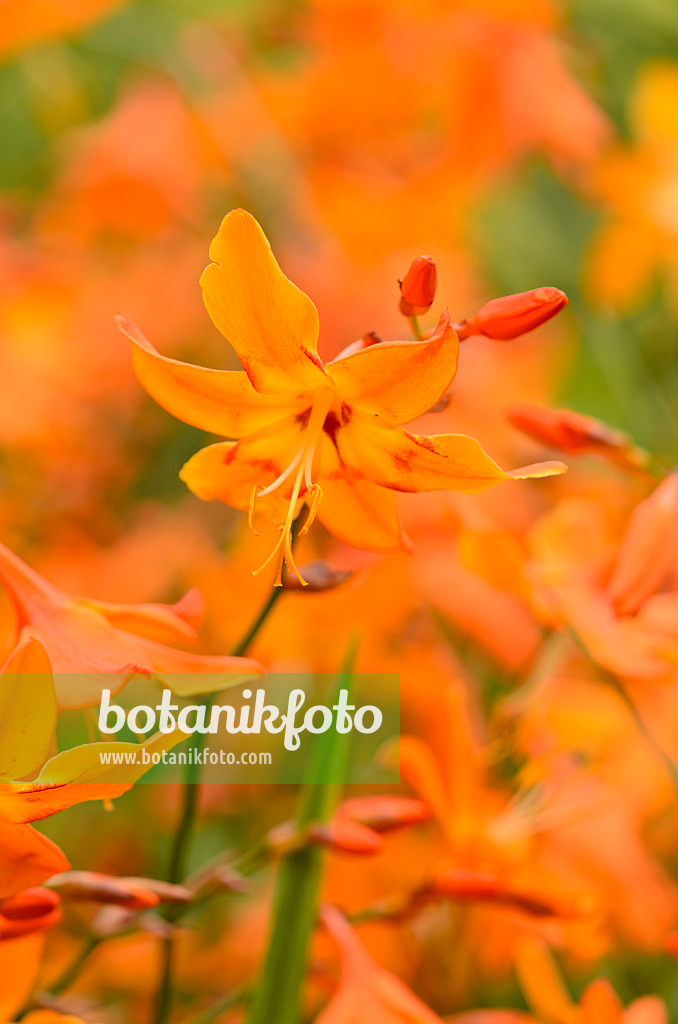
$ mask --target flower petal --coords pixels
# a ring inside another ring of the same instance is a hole
[[[198,588],[192,588],[181,600],[173,605],[152,602],[133,604],[124,604],[101,601],[89,598],[77,598],[80,603],[102,614],[116,628],[131,632],[164,643],[184,641],[191,642],[196,639],[196,633],[204,617],[204,601]]]
[[[428,411],[445,394],[456,374],[459,345],[449,314],[446,310],[441,316],[434,334],[428,341],[402,341],[377,343],[329,364],[327,369],[337,385],[338,392],[346,402],[368,412],[383,416],[395,423],[406,423]]]
[[[38,641],[30,639],[16,648],[6,670],[0,679],[0,779],[19,779],[39,769],[46,759],[55,729],[57,712],[56,698],[49,660],[45,651]]]
[[[134,370],[139,381],[151,397],[168,412],[184,422],[203,430],[227,437],[238,437],[260,428],[289,409],[289,396],[263,396],[254,389],[246,373],[240,370],[219,370],[193,365],[163,356],[152,346],[134,324],[125,317],[116,317],[119,328],[133,343],[132,355]]]
[[[408,492],[439,490],[452,490],[464,493],[476,493],[505,480],[548,476],[564,472],[566,468],[561,462],[547,462],[508,472],[501,469],[484,451],[476,440],[465,435],[449,434],[428,436],[411,434],[399,427],[391,426],[354,409],[351,421],[335,433],[335,443],[343,462],[381,486]]]
[[[26,824],[18,824],[2,820],[7,817],[0,811],[0,900],[27,887],[38,885],[54,874],[69,869],[69,864],[65,856],[56,844],[33,828]],[[9,787],[4,787],[0,792],[0,806],[4,796],[4,791],[9,791]]]
[[[261,227],[247,211],[236,209],[225,217],[210,248],[210,257],[214,262],[207,267],[201,278],[205,305],[214,324],[235,349],[254,388],[261,392],[299,391],[327,386],[327,377],[316,351],[319,327],[317,310],[311,300],[281,272]]]
[[[297,420],[290,418],[278,422],[273,430],[250,436],[239,441],[214,444],[199,451],[185,464],[180,473],[181,478],[195,495],[204,500],[220,500],[235,508],[248,509],[254,485],[263,488],[273,483],[293,460],[303,441],[303,429]],[[274,518],[285,518],[294,476],[290,475],[284,482],[257,504],[257,508]]]
[[[0,819],[17,824],[40,820],[81,802],[113,798],[127,791],[150,768],[153,755],[170,749],[186,737],[178,730],[168,734],[158,732],[141,744],[117,741],[89,743],[63,751],[48,761],[34,782],[2,787],[0,791]],[[101,754],[136,754],[138,761],[132,764],[118,765],[102,763]],[[142,761],[141,751],[147,751],[147,764]]]
[[[347,480],[340,477],[334,479],[322,478],[323,497],[318,508],[318,518],[329,531],[341,541],[364,550],[382,553],[410,548],[399,521],[395,494],[366,480]]]

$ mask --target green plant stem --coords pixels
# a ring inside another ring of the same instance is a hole
[[[195,763],[185,765],[182,792],[182,810],[170,853],[167,880],[173,884],[179,884],[185,877],[188,857],[199,805],[201,765]],[[161,973],[153,1024],[167,1024],[171,1014],[173,1001],[174,945],[173,937],[170,933],[163,940]],[[233,657],[243,657],[269,616],[283,592],[283,588],[274,588],[254,621],[231,651]],[[177,922],[182,912],[181,904],[168,907],[165,917],[171,923]],[[206,738],[198,732],[195,738],[195,744],[200,751]],[[213,694],[204,698],[202,703],[209,708],[214,698]]]
[[[290,853],[282,858],[279,866],[268,945],[259,984],[253,996],[247,1020],[248,1024],[300,1024],[302,986],[306,970],[309,944],[315,923],[324,856],[321,848],[310,845]],[[330,732],[318,738],[309,775],[309,784],[303,787],[296,823],[300,832],[311,822],[323,822],[329,819],[337,802],[346,775],[348,740],[346,735]],[[337,697],[341,689],[350,689],[351,673],[356,654],[356,644],[352,643],[347,654],[343,671],[338,678],[335,691]]]
[[[418,316],[414,315],[408,319],[409,321],[412,332],[416,340],[422,341],[425,340],[424,336],[419,320]]]

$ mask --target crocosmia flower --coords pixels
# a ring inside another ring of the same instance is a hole
[[[167,411],[196,427],[234,439],[201,449],[183,468],[181,476],[194,493],[205,500],[217,499],[253,514],[259,503],[280,526],[280,538],[266,563],[277,564],[276,584],[280,585],[283,562],[298,575],[292,553],[292,525],[304,502],[310,509],[303,531],[318,517],[332,534],[359,548],[381,552],[407,546],[399,524],[394,492],[448,490],[473,493],[510,478],[542,477],[563,471],[563,465],[551,462],[507,472],[498,466],[472,437],[454,434],[427,436],[410,433],[401,426],[428,411],[446,392],[457,370],[458,340],[447,312],[443,313],[432,336],[426,340],[379,343],[323,363],[317,352],[319,321],[314,303],[283,274],[258,223],[244,210],[235,210],[226,216],[209,252],[213,261],[201,276],[205,303],[213,322],[237,352],[245,372],[207,369],[162,357],[129,321],[121,317],[118,323],[134,344],[134,367],[141,384]]]

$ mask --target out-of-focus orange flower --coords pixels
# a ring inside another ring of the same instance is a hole
[[[544,613],[555,623],[565,623],[573,629],[593,659],[623,679],[668,679],[674,677],[678,656],[678,474],[671,474],[633,511],[623,537],[616,543],[603,523],[605,511],[594,502],[570,499],[558,506],[536,525],[531,538],[535,556],[529,567],[536,593],[542,597]],[[587,531],[601,540],[593,546],[582,543]]]
[[[440,1018],[417,997],[396,977],[376,964],[367,953],[347,921],[337,908],[327,905],[321,912],[322,923],[339,947],[341,959],[341,975],[338,988],[329,1003],[316,1020],[316,1024],[441,1024]]]
[[[576,872],[554,871],[549,864],[543,837],[547,810],[522,787],[512,793],[491,778],[485,766],[486,754],[478,739],[471,718],[472,706],[461,682],[448,683],[435,701],[435,723],[429,723],[430,742],[410,734],[399,738],[400,773],[420,796],[430,805],[443,831],[445,842],[442,858],[422,872],[421,880],[414,895],[414,906],[422,899],[442,898],[473,908],[473,917],[468,918],[469,938],[485,935],[485,945],[478,955],[506,956],[512,936],[525,927],[538,927],[549,922],[560,930],[578,921],[578,927],[593,926],[598,910],[598,892]]]
[[[664,480],[649,498],[637,505],[632,514],[619,551],[613,574],[607,589],[607,593],[619,615],[633,615],[655,593],[670,574],[678,561],[678,473],[673,473]],[[678,593],[672,603],[678,611]]]
[[[493,340],[509,341],[519,337],[535,329],[548,321],[563,309],[569,300],[561,290],[553,287],[542,287],[533,290],[492,299],[483,305],[474,315],[455,326],[460,341],[475,335],[482,335]]]
[[[198,496],[210,500],[217,498],[253,514],[257,500],[265,497],[271,516],[282,524],[280,539],[268,560],[277,562],[276,585],[280,585],[283,562],[296,572],[291,545],[291,526],[303,502],[311,506],[304,532],[317,515],[331,532],[355,546],[378,552],[404,546],[393,491],[457,490],[471,494],[506,479],[547,476],[563,471],[560,463],[547,463],[507,473],[500,469],[473,438],[451,434],[432,436],[413,435],[400,427],[431,407],[448,388],[457,367],[457,340],[446,312],[429,340],[375,344],[324,366],[317,353],[318,317],[314,304],[281,273],[259,224],[245,211],[237,210],[226,216],[209,252],[214,260],[201,279],[209,315],[238,353],[246,372],[209,370],[164,358],[125,320],[120,325],[134,343],[134,362],[138,379],[161,405],[188,423],[241,440],[216,444],[200,451],[184,467],[180,476]]]
[[[512,425],[535,440],[573,455],[592,453],[607,457],[623,466],[634,468],[643,468],[648,456],[636,446],[631,436],[613,428],[601,421],[569,409],[554,410],[524,405],[509,409],[508,420]]]
[[[414,259],[400,284],[401,297],[399,305],[400,312],[405,316],[410,317],[422,314],[429,310],[434,300],[437,284],[437,269],[434,260],[429,255],[423,255]]]
[[[112,692],[119,691],[134,674],[187,673],[224,673],[226,685],[263,675],[263,667],[250,659],[195,654],[172,649],[165,642],[194,641],[196,636],[195,626],[202,618],[202,599],[196,591],[191,592],[175,605],[149,604],[129,605],[115,604],[67,595],[38,574],[4,546],[0,544],[0,579],[9,594],[16,613],[16,646],[21,645],[31,638],[39,640],[47,653],[52,670],[59,703],[66,707],[81,707],[97,703],[101,697],[101,678],[96,675],[105,672]],[[174,678],[175,689],[180,683]]]
[[[646,63],[640,70],[632,88],[629,107],[631,143],[617,145],[604,154],[593,170],[593,187],[597,196],[609,210],[609,220],[595,236],[588,264],[588,290],[592,301],[625,309],[635,306],[646,296],[656,275],[665,267],[675,308],[678,292],[678,221],[675,214],[678,183],[678,130],[674,113],[678,97],[678,63],[658,59]]]
[[[584,990],[578,1006],[573,1002],[551,955],[543,942],[533,937],[523,937],[516,946],[515,959],[519,978],[527,1001],[539,1021],[547,1021],[551,1024],[668,1024],[667,1008],[660,998],[653,996],[642,997],[636,1000],[625,1009],[610,983],[605,979],[595,980]],[[488,1024],[493,1020],[489,1016]]]
[[[46,931],[60,923],[62,916],[60,896],[47,888],[35,887],[22,890],[0,902],[0,940],[11,939],[35,931]]]

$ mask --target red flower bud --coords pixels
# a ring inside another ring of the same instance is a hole
[[[431,817],[431,811],[427,804],[418,799],[393,795],[371,796],[350,798],[341,803],[337,809],[337,817],[351,820],[377,832],[384,832],[419,823]]]
[[[146,909],[156,906],[162,898],[141,882],[146,880],[127,879],[89,871],[71,871],[52,877],[49,882],[50,888],[59,893],[64,900],[85,901],[116,905],[130,909]]]
[[[483,335],[493,340],[510,341],[536,328],[550,319],[563,309],[569,300],[561,290],[553,287],[544,287],[494,299],[486,303],[470,318],[455,326],[460,340],[476,335]]]
[[[609,454],[626,453],[634,448],[632,440],[626,433],[619,431],[596,419],[567,409],[554,410],[524,405],[516,407],[509,411],[508,418],[512,425],[535,440],[570,454],[596,453]]]
[[[401,294],[399,309],[404,316],[409,317],[427,312],[434,300],[437,286],[437,269],[434,261],[429,255],[422,255],[413,260],[403,280],[399,282]]]
[[[10,939],[33,932],[50,929],[59,923],[62,917],[59,896],[45,888],[36,887],[24,889],[0,902],[0,940]]]

